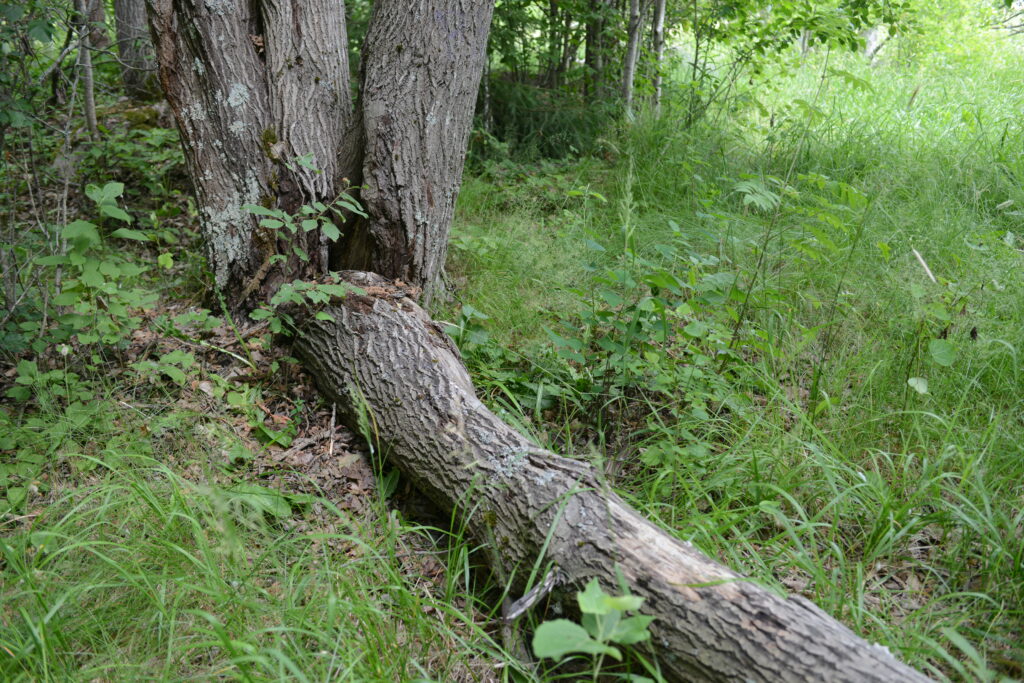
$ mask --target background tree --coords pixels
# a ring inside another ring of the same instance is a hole
[[[160,93],[156,75],[156,62],[152,44],[150,40],[144,0],[115,0],[114,5],[117,44],[122,80],[126,93],[135,100],[149,100]]]

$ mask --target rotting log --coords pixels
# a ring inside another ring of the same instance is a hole
[[[325,309],[333,320],[306,318],[295,341],[297,354],[350,426],[367,425],[393,462],[423,492],[447,512],[457,508],[468,517],[468,530],[479,541],[491,545],[502,576],[510,576],[515,590],[521,590],[543,547],[542,563],[558,565],[563,581],[560,594],[564,599],[596,577],[607,590],[618,591],[620,571],[633,593],[646,598],[642,612],[657,617],[650,627],[663,674],[671,681],[925,681],[929,679],[897,660],[882,646],[869,644],[801,596],[783,598],[724,567],[650,523],[606,487],[588,463],[563,457],[536,446],[502,421],[479,401],[455,345],[413,300],[415,292],[370,273],[348,271],[342,277],[360,289]]]

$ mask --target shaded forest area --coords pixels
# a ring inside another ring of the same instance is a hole
[[[225,2],[0,2],[0,290],[0,675],[6,680],[233,679],[487,681],[730,679],[730,665],[759,680],[817,678],[774,649],[731,645],[731,630],[703,653],[680,649],[648,578],[668,546],[656,539],[640,550],[639,576],[615,549],[595,570],[588,537],[562,537],[582,493],[574,489],[516,521],[552,477],[495,508],[492,490],[521,450],[542,473],[545,454],[558,453],[603,506],[604,533],[637,511],[636,538],[659,532],[729,568],[719,581],[672,586],[700,602],[754,585],[834,621],[933,679],[1004,681],[1024,679],[1024,376],[1024,229],[1022,217],[1024,54],[1017,7],[983,2],[552,0],[452,3],[348,2],[335,22],[278,1],[254,3],[233,44],[207,50],[238,6]],[[405,426],[398,416],[443,382],[412,366],[408,349],[381,361],[346,327],[378,299],[410,312],[457,388],[479,397],[497,465],[482,480],[454,445],[438,479],[405,463],[452,430]],[[375,406],[374,378],[421,388]],[[459,34],[427,31],[442,14],[460,12]],[[324,57],[334,71],[304,81],[299,68]],[[344,268],[376,271],[389,282],[337,273]],[[776,643],[806,643],[787,625]],[[350,360],[332,355],[356,338]],[[839,666],[834,680],[866,675]],[[877,667],[877,680],[907,679]]]

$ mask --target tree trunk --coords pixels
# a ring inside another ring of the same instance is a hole
[[[89,38],[91,46],[94,50],[104,50],[108,48],[111,42],[107,27],[106,20],[105,4],[104,0],[87,0],[88,7],[87,11],[89,26]]]
[[[156,60],[149,34],[144,0],[115,0],[114,7],[118,50],[122,82],[126,93],[134,100],[141,101],[150,100],[160,95],[156,76]]]
[[[99,135],[95,101],[95,94],[94,73],[92,61],[92,36],[94,32],[90,19],[99,0],[92,0],[92,5],[86,0],[75,0],[75,7],[77,18],[80,22],[79,33],[80,37],[78,61],[83,87],[83,108],[87,128],[92,139],[98,139]]]
[[[664,32],[666,0],[655,0],[654,20],[652,29],[655,64],[654,81],[654,93],[653,106],[655,115],[660,115],[661,109],[663,80],[665,41]]]
[[[364,76],[360,95],[365,145],[362,178],[365,187],[360,198],[370,218],[357,223],[340,262],[347,267],[372,271],[425,288],[427,299],[438,280],[447,254],[448,233],[458,193],[477,92],[486,57],[486,44],[494,3],[483,0],[376,0],[362,53]]]
[[[364,290],[365,295],[352,294],[327,310],[334,321],[308,319],[296,341],[296,350],[324,393],[335,402],[348,424],[367,433],[417,486],[444,510],[459,510],[476,540],[489,546],[518,591],[523,589],[526,578],[537,563],[544,569],[553,564],[561,570],[563,598],[596,577],[607,591],[619,592],[619,571],[635,594],[645,597],[644,612],[656,617],[651,628],[661,667],[668,680],[807,681],[924,681],[928,679],[897,661],[885,648],[868,644],[802,597],[783,598],[748,581],[646,521],[613,493],[588,463],[561,457],[534,445],[497,418],[478,400],[455,345],[400,288],[371,273],[344,273],[345,279]]]
[[[237,3],[220,0],[147,0],[162,86],[176,118],[199,206],[209,262],[218,288],[223,289],[234,309],[242,311],[258,295],[262,299],[286,280],[317,276],[328,268],[328,245],[317,231],[290,236],[261,226],[244,205],[255,205],[293,212],[305,203],[334,201],[342,187],[341,178],[353,172],[341,163],[357,156],[345,147],[353,118],[343,3],[332,0],[265,0],[259,3]],[[293,247],[301,249],[310,259],[305,262]]]
[[[605,63],[607,17],[609,9],[610,0],[590,0],[588,21],[586,26],[584,62],[587,68],[587,79],[585,83],[585,95],[594,99],[599,99],[603,96]]]
[[[623,66],[622,95],[627,115],[632,114],[635,75],[639,52],[641,21],[640,0],[630,0],[629,18],[627,32],[627,48]]]

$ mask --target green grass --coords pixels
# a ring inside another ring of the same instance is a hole
[[[504,656],[475,621],[474,598],[460,587],[457,571],[437,587],[422,573],[419,560],[434,547],[427,530],[405,523],[376,503],[370,514],[355,516],[318,497],[290,497],[265,489],[256,495],[214,475],[216,456],[194,447],[188,455],[177,444],[167,453],[133,456],[132,451],[150,451],[153,445],[142,438],[103,458],[62,457],[62,468],[98,465],[91,480],[31,501],[26,514],[6,520],[0,554],[0,678],[7,680],[176,680],[222,678],[233,680],[475,680]],[[145,417],[114,409],[114,416],[123,428],[139,433]],[[267,513],[280,504],[294,508],[280,514]],[[178,426],[189,429],[199,422],[193,417]]]
[[[555,447],[621,460],[617,485],[666,527],[756,579],[805,594],[866,637],[886,644],[929,673],[961,679],[1024,678],[1024,375],[1024,236],[1022,176],[1024,53],[1012,42],[981,48],[969,56],[945,55],[869,68],[857,58],[815,55],[801,69],[789,64],[765,90],[743,94],[763,102],[683,131],[670,114],[611,134],[604,143],[607,162],[522,168],[518,182],[506,182],[502,169],[466,181],[453,249],[457,272],[467,280],[461,299],[488,316],[464,349],[491,400]],[[628,337],[645,299],[690,304],[668,341],[646,346]],[[665,271],[696,283],[716,272],[736,275],[736,288],[713,302],[696,290],[672,296],[625,282],[623,271],[638,280]],[[587,362],[577,363],[546,335],[545,327],[579,339]],[[709,416],[689,415],[695,383],[707,388]],[[700,365],[702,356],[738,350],[738,362]],[[697,318],[712,330],[697,340],[678,329]],[[684,387],[676,382],[686,367],[705,368]],[[907,385],[912,376],[928,380],[926,395]],[[936,279],[933,283],[914,254],[916,248]],[[619,341],[627,350],[614,351],[601,340]],[[715,263],[696,267],[693,261],[710,256]],[[540,408],[543,392],[558,398]]]

